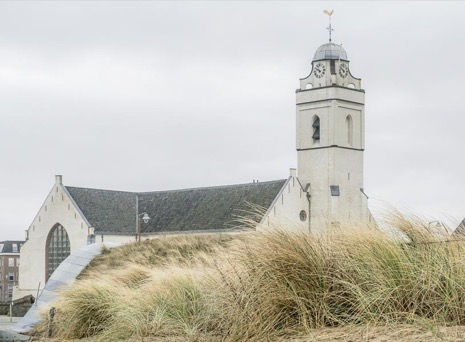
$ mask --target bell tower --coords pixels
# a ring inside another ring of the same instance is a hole
[[[342,224],[361,224],[368,223],[371,217],[367,205],[367,197],[363,190],[363,157],[365,146],[365,92],[361,87],[361,79],[354,77],[350,71],[347,53],[341,46],[331,42],[331,25],[330,28],[330,42],[322,45],[316,50],[312,62],[312,70],[308,76],[300,80],[300,87],[296,91],[296,142],[298,161],[298,178],[310,196],[310,230],[316,232],[329,227],[336,227]]]

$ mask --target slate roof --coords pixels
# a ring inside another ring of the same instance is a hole
[[[96,232],[128,233],[130,226],[135,232],[136,220],[136,193],[117,191],[95,189],[72,187],[65,186],[67,190],[79,208]]]
[[[136,219],[137,213],[147,213],[151,219],[147,224],[142,223],[142,229],[143,233],[184,232],[188,231],[233,229],[238,228],[237,216],[244,216],[250,209],[250,204],[256,205],[268,209],[284,185],[286,179],[273,181],[233,185],[175,190],[137,193],[72,187],[66,187],[70,195],[89,222],[94,227],[95,233],[136,234]]]
[[[0,241],[0,254],[8,253],[10,254],[15,253],[19,253],[22,245],[26,242],[24,241]],[[13,244],[16,244],[18,249],[17,251],[13,251]]]

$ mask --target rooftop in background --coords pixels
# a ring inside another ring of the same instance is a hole
[[[314,56],[313,61],[328,59],[338,60],[340,59],[344,60],[348,60],[346,51],[342,48],[342,46],[337,44],[331,43],[326,43],[318,48]]]
[[[0,241],[0,254],[10,254],[19,253],[22,245],[26,242],[24,241],[12,241],[6,240],[8,241]]]

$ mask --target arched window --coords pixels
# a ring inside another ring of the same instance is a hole
[[[315,116],[313,120],[313,125],[312,123],[313,130],[313,134],[312,136],[314,143],[317,142],[319,142],[320,138],[320,120],[318,116]]]
[[[346,119],[346,123],[347,141],[348,145],[352,146],[353,142],[353,121],[351,115],[347,115]]]
[[[63,260],[70,255],[70,243],[68,235],[64,227],[60,224],[56,224],[51,230],[48,236],[46,246],[46,280],[48,280],[53,273]]]

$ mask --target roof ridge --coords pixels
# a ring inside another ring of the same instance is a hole
[[[159,193],[174,192],[178,192],[196,190],[213,189],[230,188],[240,186],[253,186],[272,183],[285,181],[287,179],[278,179],[276,180],[266,181],[254,183],[246,183],[234,184],[222,185],[206,186],[202,187],[186,188],[177,189],[165,190],[161,190],[142,192],[138,192],[135,194],[144,194]]]
[[[198,187],[189,188],[173,189],[166,190],[144,191],[134,191],[113,190],[94,188],[79,187],[71,186],[65,186],[65,188],[70,188],[86,190],[108,191],[109,192],[121,193],[137,195],[142,194],[169,192],[188,191],[193,190],[214,189],[227,188],[239,186],[251,186],[258,185],[267,184],[275,182],[285,181],[287,179],[278,179],[274,180],[266,181],[262,181],[255,183],[244,183],[236,184],[218,185]]]
[[[64,187],[68,189],[69,188],[75,189],[90,190],[105,191],[119,193],[133,194],[135,195],[138,193],[136,192],[127,191],[119,190],[104,189],[96,188],[79,187],[73,186],[65,186],[64,184]]]

